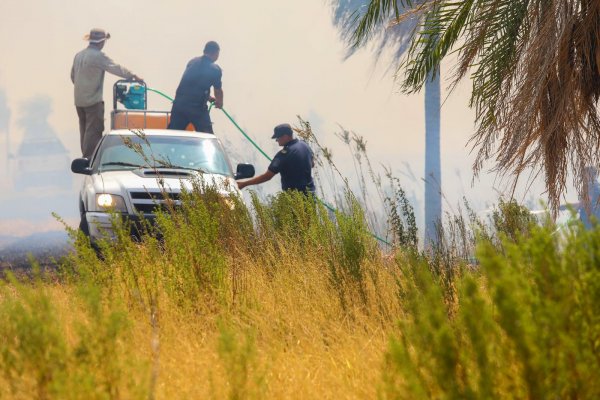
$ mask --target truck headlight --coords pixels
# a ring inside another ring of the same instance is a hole
[[[101,194],[96,194],[96,203],[101,210],[106,211],[127,212],[127,210],[123,197],[115,195],[103,193]]]

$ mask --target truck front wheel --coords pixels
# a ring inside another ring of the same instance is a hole
[[[87,220],[85,213],[85,207],[82,200],[80,199],[79,205],[80,213],[80,219],[79,230],[83,232],[88,238],[89,236],[89,228]]]
[[[89,237],[89,228],[85,214],[82,214],[79,226],[79,230],[81,230],[85,236]]]

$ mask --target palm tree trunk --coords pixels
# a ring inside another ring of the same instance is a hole
[[[440,143],[440,76],[438,71],[435,76],[428,78],[425,84],[425,182],[425,219],[424,244],[426,249],[435,244],[437,240],[436,225],[440,223],[442,218],[441,195],[441,166]]]

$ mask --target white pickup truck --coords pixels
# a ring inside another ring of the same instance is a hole
[[[72,172],[86,175],[80,193],[79,203],[81,218],[80,228],[94,242],[103,237],[112,236],[111,212],[120,213],[135,223],[140,217],[153,220],[157,208],[165,204],[164,196],[165,192],[177,203],[182,189],[190,190],[192,177],[200,177],[210,184],[215,184],[224,197],[240,194],[235,180],[254,176],[254,167],[249,164],[239,164],[234,175],[227,156],[219,139],[213,134],[161,129],[145,129],[141,131],[126,129],[116,129],[104,134],[91,160],[83,158],[75,159],[72,163]],[[133,229],[132,234],[136,234],[138,229]]]

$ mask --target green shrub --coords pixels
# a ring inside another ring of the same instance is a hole
[[[224,322],[219,324],[218,354],[227,380],[227,398],[231,400],[238,400],[264,397],[264,377],[259,370],[256,359],[256,352],[254,335],[248,332],[242,335],[236,333],[234,327]]]
[[[338,293],[342,306],[346,307],[348,301],[358,300],[364,304],[367,302],[366,289],[367,282],[366,261],[373,258],[377,251],[377,246],[368,230],[362,209],[358,203],[352,196],[348,194],[349,214],[336,212],[336,225],[332,228],[332,232],[329,236],[329,250],[326,255],[329,267],[330,280],[334,288]]]
[[[67,346],[62,328],[55,310],[44,290],[39,291],[19,283],[15,278],[9,275],[10,286],[3,285],[1,294],[0,307],[0,335],[3,339],[0,343],[1,366],[5,381],[9,383],[12,394],[25,389],[32,395],[42,399],[49,398],[53,392],[56,385],[66,378],[63,373],[68,363]],[[39,280],[35,286],[41,286]],[[26,381],[22,376],[29,376]]]
[[[478,254],[481,264],[480,270],[463,270],[453,276],[458,293],[456,303],[449,303],[442,293],[443,284],[424,262],[403,267],[401,299],[405,314],[401,319],[399,336],[391,341],[384,372],[384,395],[389,398],[437,398],[441,399],[486,398],[598,398],[600,394],[600,340],[600,230],[587,231],[576,226],[560,238],[551,225],[544,228],[529,226],[527,236],[504,237],[501,250],[488,241],[480,242]]]
[[[535,218],[527,208],[519,204],[514,200],[506,201],[501,198],[498,205],[498,209],[495,209],[492,214],[492,221],[497,235],[501,235],[507,237],[511,242],[516,242],[521,236],[529,234],[532,227],[536,225],[537,222]]]
[[[52,301],[51,292],[68,291],[44,282],[37,276],[32,283],[19,283],[12,275],[0,288],[0,343],[0,370],[5,381],[10,387],[0,388],[0,396],[7,395],[44,399],[56,398],[65,399],[87,398],[92,399],[117,398],[125,396],[129,398],[146,398],[144,381],[145,369],[129,360],[127,349],[121,344],[130,329],[125,311],[115,305],[111,306],[102,301],[99,288],[92,286],[81,286],[76,295],[72,297],[73,303],[68,318],[60,314]]]

